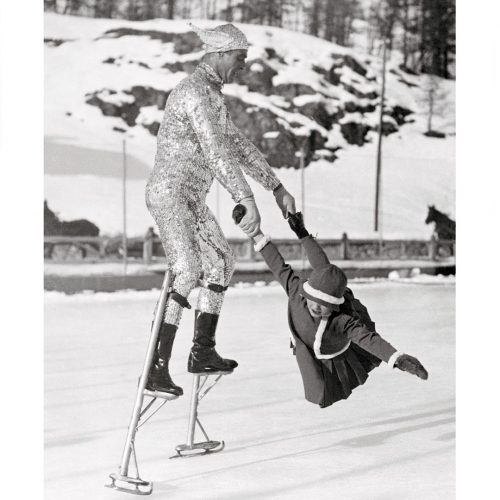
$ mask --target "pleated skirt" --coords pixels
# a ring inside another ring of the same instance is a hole
[[[348,349],[343,353],[334,358],[327,360],[322,360],[324,381],[325,385],[324,390],[324,396],[321,407],[327,407],[337,401],[348,398],[352,393],[353,389],[365,383],[371,370],[380,365],[381,360],[353,343],[352,342]]]

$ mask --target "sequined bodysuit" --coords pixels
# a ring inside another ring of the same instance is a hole
[[[178,84],[168,98],[162,123],[158,133],[155,163],[146,187],[146,204],[157,225],[169,266],[174,273],[173,289],[185,298],[195,286],[202,271],[206,282],[224,287],[228,285],[234,269],[234,256],[215,218],[204,202],[215,177],[230,194],[236,203],[252,193],[243,172],[249,175],[267,190],[273,190],[280,182],[260,152],[241,132],[234,124],[225,105],[221,90],[223,81],[208,64],[201,63],[194,72]],[[197,310],[218,315],[222,305],[223,293],[202,287],[199,294]],[[178,325],[183,310],[177,302],[168,300],[165,318],[166,323]]]

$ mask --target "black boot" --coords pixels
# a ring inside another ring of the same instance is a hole
[[[170,393],[179,396],[183,394],[183,389],[175,384],[171,378],[168,369],[168,364],[171,356],[172,348],[177,328],[175,325],[169,324],[162,322],[159,333],[157,347],[153,358],[153,362],[149,374],[146,389],[152,391],[156,391]]]
[[[188,361],[188,371],[192,373],[202,373],[218,371],[231,371],[238,366],[237,362],[233,360],[221,358],[215,350],[215,332],[219,316],[214,314],[206,313],[195,311],[195,326],[193,344]]]

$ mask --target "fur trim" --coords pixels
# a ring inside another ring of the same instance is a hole
[[[343,304],[345,300],[343,296],[339,298],[325,293],[321,291],[313,288],[307,281],[303,283],[303,288],[306,293],[316,298],[324,301],[331,304],[338,305]]]
[[[259,242],[254,245],[254,247],[255,251],[259,252],[263,249],[265,245],[271,241],[271,237],[267,235],[265,235]]]
[[[325,331],[328,320],[328,318],[324,319],[321,319],[320,324],[317,330],[315,335],[315,339],[313,347],[315,355],[317,359],[331,359],[343,353],[349,348],[351,341],[349,340],[347,344],[339,351],[335,353],[331,354],[321,354],[321,346],[323,335]]]
[[[394,368],[397,360],[402,354],[404,354],[403,352],[397,351],[392,354],[387,363],[388,363],[389,368]]]

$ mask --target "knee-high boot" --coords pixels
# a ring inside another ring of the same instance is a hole
[[[149,390],[170,393],[179,396],[183,394],[183,389],[173,382],[169,373],[168,366],[177,329],[177,326],[162,322],[159,333],[157,347],[155,352],[146,387]]]
[[[204,373],[214,371],[231,371],[239,364],[234,360],[222,358],[215,350],[215,333],[219,315],[201,312],[197,310],[195,312],[195,323],[193,344],[188,361],[188,371],[192,373]]]

